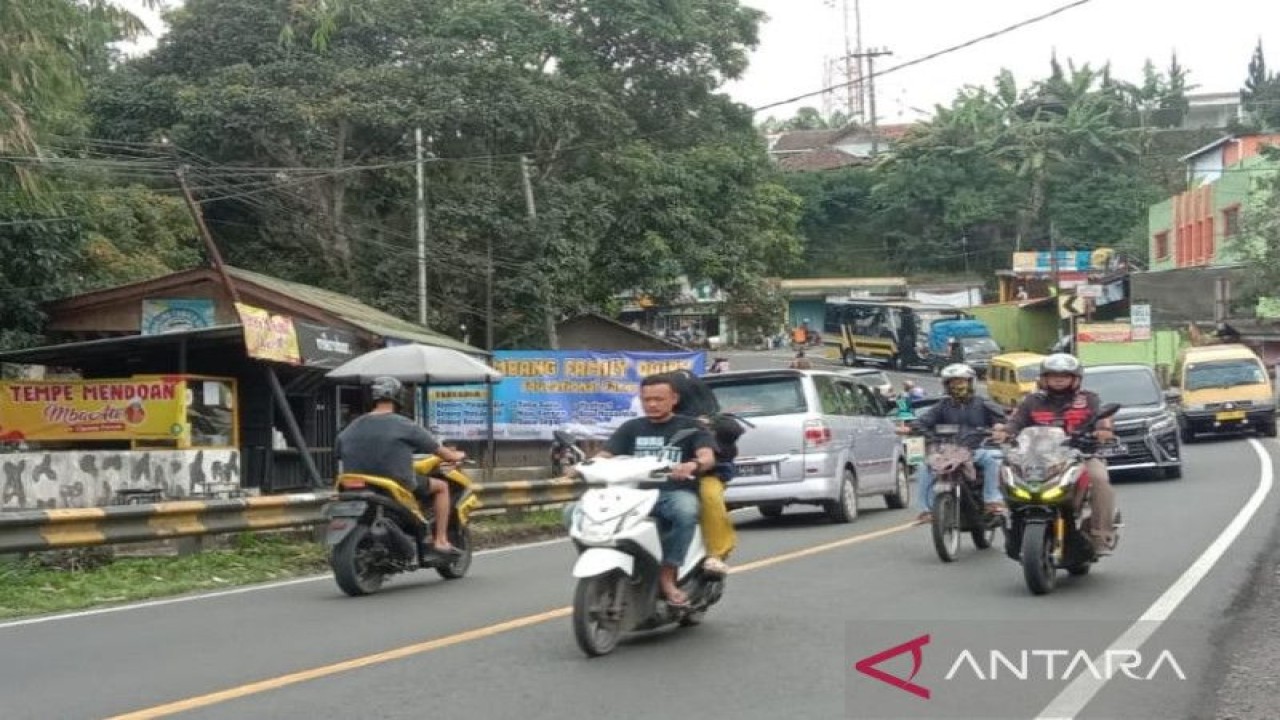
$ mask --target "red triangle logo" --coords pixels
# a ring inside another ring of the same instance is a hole
[[[922,648],[930,642],[931,638],[930,634],[925,634],[902,644],[885,650],[858,661],[854,666],[856,670],[875,679],[925,699],[930,699],[931,694],[930,690],[913,682],[912,681],[921,669],[923,658]],[[879,670],[876,666],[890,659],[908,652],[912,653],[913,667],[910,676],[904,679]]]

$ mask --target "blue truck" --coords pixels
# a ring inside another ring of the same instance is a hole
[[[937,375],[947,364],[964,363],[973,367],[980,377],[984,379],[990,366],[991,359],[1003,351],[993,338],[989,328],[982,321],[971,319],[937,320],[931,324],[929,332],[928,357],[930,369]]]

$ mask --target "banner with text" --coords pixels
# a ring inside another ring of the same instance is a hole
[[[291,317],[282,315],[272,315],[267,310],[237,302],[235,306],[243,327],[247,356],[259,359],[297,365],[302,363],[297,334]]]
[[[0,436],[6,441],[175,439],[183,432],[183,414],[184,382],[175,378],[142,379],[49,381],[6,381],[0,384]]]
[[[705,372],[705,356],[702,352],[548,351],[496,351],[493,364],[506,378],[493,387],[494,409],[494,436],[498,439],[551,439],[553,430],[566,426],[583,426],[605,434],[629,417],[643,376],[685,368],[699,375]],[[456,439],[485,437],[487,432],[486,387],[478,386],[431,387],[426,394],[424,416],[439,435]]]

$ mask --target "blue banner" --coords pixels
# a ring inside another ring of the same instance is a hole
[[[493,386],[494,414],[494,436],[498,439],[551,439],[553,430],[569,426],[603,436],[633,414],[633,399],[637,396],[640,380],[647,375],[687,368],[699,376],[705,372],[706,356],[701,352],[553,351],[521,350],[495,352],[493,366],[505,375],[503,381]],[[439,435],[456,439],[487,437],[486,387],[470,386],[431,387],[424,395],[426,405],[422,414]]]

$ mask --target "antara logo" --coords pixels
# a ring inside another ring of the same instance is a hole
[[[912,682],[920,670],[923,662],[923,647],[929,644],[931,637],[928,633],[907,642],[859,660],[854,666],[856,670],[875,679],[927,700],[931,697],[931,690]],[[889,674],[875,667],[888,660],[908,652],[911,653],[913,665],[911,674],[905,679]]]
[[[1037,679],[1066,682],[1080,676],[1088,676],[1098,680],[1109,680],[1119,677],[1148,682],[1162,676],[1172,676],[1184,681],[1188,678],[1173,653],[1167,649],[1146,658],[1137,650],[1106,650],[1095,656],[1084,650],[1050,649],[1026,650],[1010,653],[995,650],[979,653],[966,649],[960,652],[951,663],[943,679],[947,681],[968,678],[983,681],[1010,679],[1020,680]],[[914,682],[923,665],[923,648],[931,642],[931,635],[926,634],[859,660],[854,666],[858,672],[923,699],[931,699],[931,689]],[[889,673],[877,667],[892,659],[908,652],[912,658],[911,674],[904,678]]]

